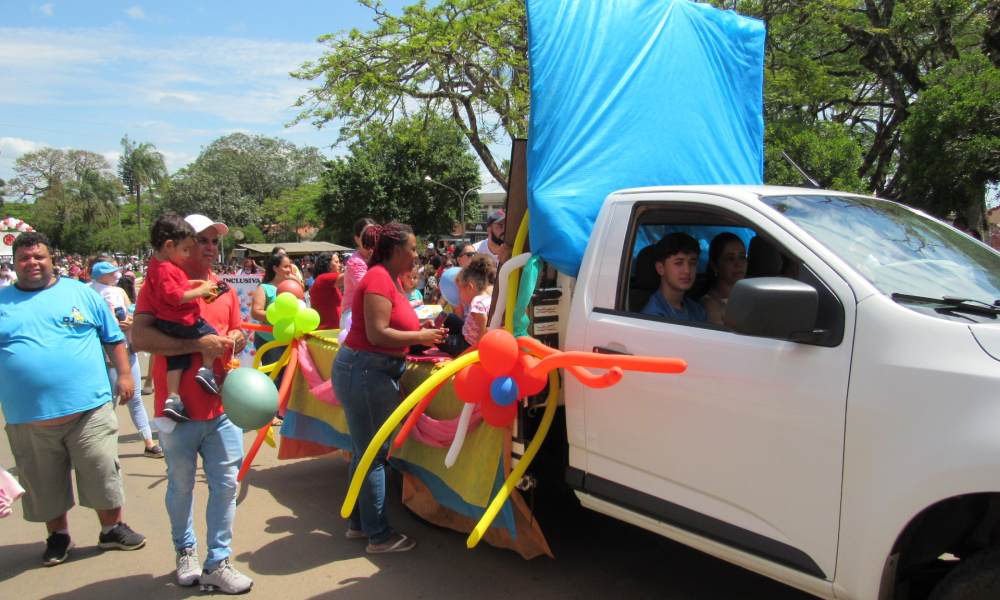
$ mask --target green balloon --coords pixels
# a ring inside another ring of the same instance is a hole
[[[273,325],[282,318],[278,314],[276,305],[273,303],[268,306],[265,312],[266,320]]]
[[[291,292],[284,292],[277,296],[273,304],[277,315],[279,319],[294,318],[300,309],[298,299]]]
[[[221,391],[222,403],[229,419],[237,426],[245,430],[258,430],[269,424],[277,411],[279,402],[277,388],[268,376],[258,370],[250,368],[239,368],[230,372],[226,378]]]
[[[314,309],[310,308],[306,308],[299,311],[295,318],[295,324],[298,333],[308,333],[315,330],[319,326],[321,319],[319,313]]]
[[[295,318],[283,318],[273,325],[273,334],[276,341],[284,343],[290,342],[295,336]]]

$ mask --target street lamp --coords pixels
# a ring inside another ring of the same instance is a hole
[[[464,205],[467,195],[472,191],[477,190],[490,184],[495,183],[495,179],[490,180],[477,186],[470,188],[463,193],[449,186],[435,180],[430,176],[428,175],[424,177],[425,181],[433,183],[446,188],[454,192],[460,196],[461,202],[460,206],[461,232],[462,237],[461,240],[464,244],[466,238],[465,235],[465,224],[466,226]]]

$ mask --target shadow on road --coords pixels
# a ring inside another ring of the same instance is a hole
[[[199,595],[199,586],[183,587],[176,584],[173,572],[156,577],[150,574],[137,575],[105,580],[86,585],[71,591],[46,596],[43,600],[76,600],[80,598],[95,598],[112,599],[136,597],[145,600],[166,600],[181,599]],[[142,590],[142,594],[136,595],[136,590]]]
[[[42,565],[42,555],[46,548],[44,539],[36,543],[5,545],[0,546],[0,582],[6,581],[28,571],[47,568]],[[83,547],[78,546],[72,550],[71,560],[75,562],[90,559],[105,553],[95,546]],[[38,524],[39,533],[44,534],[44,525]]]

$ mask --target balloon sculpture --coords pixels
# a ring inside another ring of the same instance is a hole
[[[490,331],[475,346],[428,378],[407,397],[379,429],[359,462],[340,513],[348,519],[357,500],[362,484],[377,453],[399,423],[410,413],[406,423],[395,440],[395,446],[399,447],[441,386],[453,375],[456,395],[466,404],[459,421],[459,427],[445,463],[450,467],[462,447],[473,404],[480,404],[483,418],[489,425],[502,428],[511,424],[516,417],[519,399],[540,393],[549,383],[549,393],[543,416],[536,435],[468,538],[468,547],[472,548],[479,542],[537,453],[553,421],[559,394],[559,379],[556,369],[564,368],[584,385],[595,388],[610,387],[622,379],[624,370],[659,373],[680,373],[686,370],[686,362],[680,359],[599,354],[586,352],[561,352],[527,336],[516,337],[512,334],[519,289],[519,269],[527,263],[531,255],[522,253],[527,235],[528,214],[524,215],[514,246],[513,258],[503,265],[498,280],[501,298],[508,291],[506,310],[496,309]],[[446,287],[447,270],[441,281],[442,292],[451,303]],[[506,329],[500,329],[500,316],[506,314]],[[605,373],[597,375],[586,368],[605,369]]]
[[[242,328],[271,333],[275,339],[259,348],[254,359],[254,369],[263,374],[270,373],[271,387],[283,367],[287,366],[287,372],[277,393],[278,402],[274,409],[281,410],[286,406],[294,374],[298,364],[299,345],[294,341],[319,327],[321,317],[315,309],[303,307],[300,303],[300,296],[296,296],[296,285],[301,292],[301,286],[297,281],[287,280],[278,287],[280,291],[272,304],[265,311],[266,317],[271,326],[243,322]],[[271,410],[266,421],[259,425],[257,437],[248,452],[238,476],[238,482],[244,477],[261,445],[267,437],[270,430],[270,422],[276,411]],[[267,350],[287,344],[286,350],[278,360],[272,364],[261,366],[261,361]],[[242,417],[246,411],[249,422],[251,413],[254,417],[263,414],[263,409],[241,407],[236,410]],[[224,389],[228,389],[230,379],[242,371],[236,371],[228,376]],[[225,395],[223,400],[228,414],[229,408],[225,404]],[[286,284],[295,284],[281,289]]]
[[[0,231],[4,231],[11,230],[21,232],[25,232],[34,231],[33,227],[32,227],[25,222],[13,217],[7,217],[7,218],[0,220]]]

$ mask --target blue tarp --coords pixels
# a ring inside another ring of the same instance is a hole
[[[531,95],[527,159],[531,249],[564,273],[576,276],[600,207],[608,194],[620,189],[657,185],[715,184],[760,184],[763,180],[763,63],[765,28],[761,21],[686,0],[527,0]]]

